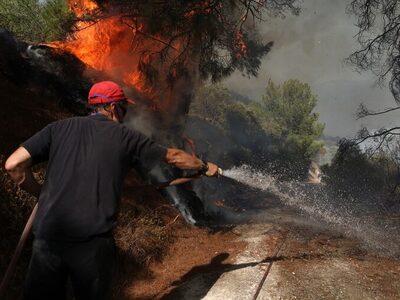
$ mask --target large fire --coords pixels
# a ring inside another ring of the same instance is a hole
[[[111,17],[95,24],[89,25],[85,28],[83,24],[79,26],[84,27],[75,34],[75,38],[65,43],[57,43],[57,46],[62,48],[72,53],[89,66],[96,70],[102,71],[113,77],[121,78],[126,85],[133,85],[140,90],[144,92],[145,86],[141,74],[138,70],[138,66],[140,58],[132,52],[130,41],[134,38],[135,32],[127,29],[126,25],[122,24],[118,17]]]
[[[142,26],[137,20],[125,20],[119,16],[104,17],[103,19],[94,23],[89,20],[85,20],[85,16],[98,10],[97,4],[91,0],[70,0],[69,7],[74,11],[76,15],[82,19],[76,26],[78,29],[73,38],[65,42],[57,42],[52,44],[53,47],[57,47],[72,53],[87,65],[94,69],[105,73],[111,78],[117,79],[129,86],[133,86],[140,92],[155,102],[154,104],[161,108],[166,108],[169,104],[164,102],[169,102],[165,94],[164,99],[160,100],[160,86],[154,87],[154,83],[149,82],[149,78],[144,75],[143,64],[154,58],[153,54],[159,52],[165,45],[161,39],[157,38],[148,38],[141,32]],[[180,47],[176,42],[171,48]]]
[[[136,89],[139,93],[151,101],[150,105],[170,113],[180,115],[187,113],[191,90],[198,80],[198,69],[200,58],[197,42],[190,41],[182,34],[171,32],[171,37],[154,36],[147,34],[145,26],[141,21],[140,17],[128,17],[124,15],[107,15],[107,11],[97,5],[94,0],[69,0],[69,6],[80,20],[76,25],[77,30],[72,38],[67,41],[52,43],[51,46],[65,50],[73,54],[92,69],[102,72],[110,79],[118,81]],[[207,0],[191,4],[184,15],[189,20],[195,17],[196,13],[207,14],[211,13],[211,2]],[[248,54],[248,49],[243,35],[239,30],[234,37],[234,46],[236,50],[236,58],[240,59]],[[178,64],[185,62],[185,68]],[[172,38],[175,33],[179,35]],[[96,18],[92,18],[94,14]]]
[[[74,38],[66,42],[61,42],[53,43],[53,46],[69,51],[93,69],[103,72],[114,78],[121,79],[127,85],[132,85],[142,92],[149,92],[146,88],[145,80],[138,69],[140,59],[145,59],[133,53],[132,44],[136,34],[135,30],[122,23],[120,18],[115,16],[93,23],[86,21],[81,21],[76,25],[78,30],[75,34]],[[80,16],[83,20],[85,15],[97,9],[97,4],[91,0],[70,0],[69,6],[79,18]]]

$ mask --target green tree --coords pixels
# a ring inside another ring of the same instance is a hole
[[[388,177],[385,173],[384,166],[382,159],[387,159],[382,157],[376,159],[372,159],[364,152],[360,148],[354,141],[343,139],[338,142],[339,147],[334,157],[330,166],[326,165],[321,169],[326,176],[326,182],[333,187],[336,191],[344,196],[348,195],[353,196],[361,196],[378,191],[383,191],[384,183]]]
[[[190,107],[190,114],[202,118],[225,132],[225,134],[230,135],[235,139],[235,136],[242,132],[247,137],[240,140],[249,140],[257,132],[263,131],[259,118],[253,110],[251,106],[245,104],[238,101],[227,88],[220,84],[212,84],[203,87],[198,90],[195,98]]]
[[[323,148],[323,143],[316,140],[322,135],[324,128],[324,124],[318,122],[319,114],[314,112],[317,102],[317,97],[312,94],[310,86],[297,80],[288,80],[281,85],[277,85],[270,79],[267,85],[266,91],[261,104],[253,104],[253,108],[265,130],[271,134],[286,141],[286,145],[294,157],[301,157],[309,159]]]
[[[253,101],[243,103],[227,89],[221,85],[211,85],[203,87],[198,91],[190,109],[190,114],[203,119],[222,130],[223,134],[231,140],[234,146],[232,151],[240,149],[239,156],[245,161],[264,168],[271,165],[275,174],[284,178],[296,178],[306,176],[312,157],[323,149],[323,143],[316,140],[322,135],[324,125],[318,122],[318,114],[313,112],[318,99],[312,94],[309,85],[301,83],[297,80],[289,80],[281,86],[277,86],[273,82],[269,81],[266,94],[261,103]]]
[[[213,84],[202,87],[198,90],[195,97],[190,106],[190,115],[197,117],[211,124],[219,129],[222,135],[228,138],[231,144],[229,145],[223,145],[223,147],[228,147],[227,155],[234,160],[237,158],[240,162],[260,162],[262,156],[269,151],[265,149],[270,145],[266,132],[263,129],[256,115],[251,108],[251,107],[239,101],[227,88],[220,84]],[[216,140],[212,142],[220,142]],[[216,146],[221,148],[221,145]]]
[[[227,106],[231,104],[229,92],[227,88],[220,84],[214,84],[202,87],[197,91],[195,97],[190,106],[190,114],[201,118],[212,124],[220,129],[224,129],[225,119],[225,113],[227,109]]]
[[[49,42],[65,38],[68,33],[72,31],[73,26],[75,22],[75,16],[68,8],[67,1],[63,0],[49,0],[45,1],[31,0],[0,0],[0,27],[4,27],[11,31],[17,36],[22,39],[31,42],[39,43],[44,42]]]

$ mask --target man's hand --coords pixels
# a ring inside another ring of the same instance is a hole
[[[180,149],[168,148],[166,156],[166,162],[173,165],[178,168],[182,169],[195,170],[201,170],[203,165],[203,161],[193,155],[191,155]],[[218,166],[212,163],[208,163],[208,169],[205,175],[210,177],[218,175]]]
[[[205,174],[206,176],[211,177],[217,177],[219,175],[218,170],[218,166],[213,163],[209,162],[208,163],[208,170]]]
[[[167,150],[166,158],[165,158],[167,163],[173,165],[178,168],[182,169],[193,170],[200,170],[202,166],[202,161],[196,157],[187,153],[184,151],[179,149],[169,148]]]

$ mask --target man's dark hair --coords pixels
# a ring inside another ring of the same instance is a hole
[[[96,112],[101,108],[107,111],[109,108],[111,104],[112,103],[101,103],[93,105],[88,105],[90,112]],[[124,103],[125,102],[121,101],[119,102],[111,102],[115,104],[118,110],[121,110]]]
[[[104,104],[98,104],[92,105],[88,105],[89,109],[90,114],[91,113],[96,112],[100,109],[108,110],[109,106],[110,108],[110,103],[106,103]]]

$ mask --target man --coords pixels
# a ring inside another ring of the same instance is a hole
[[[123,179],[132,165],[139,161],[144,166],[150,169],[155,164],[163,161],[181,169],[197,170],[207,176],[217,176],[218,168],[215,164],[207,163],[179,149],[165,148],[139,133],[120,124],[126,114],[128,102],[121,87],[110,81],[95,83],[89,93],[89,103],[94,109],[94,113],[89,116],[71,118],[50,124],[26,141],[7,159],[5,167],[13,179],[20,187],[38,198],[38,211],[33,225],[34,239],[32,255],[24,289],[24,299],[63,299],[65,295],[65,287],[68,276],[71,280],[76,299],[108,299],[110,295],[110,286],[114,262],[115,248],[112,231],[116,224],[116,216]],[[34,178],[29,167],[42,161],[48,161],[46,177],[42,187]]]

